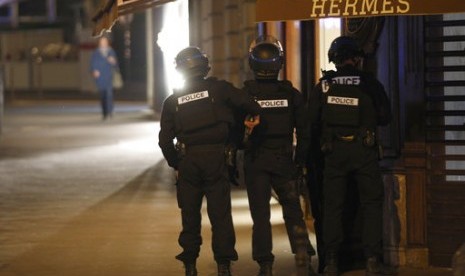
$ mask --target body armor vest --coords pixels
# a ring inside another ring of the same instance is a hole
[[[178,125],[181,132],[188,133],[205,128],[213,126],[219,123],[218,117],[215,111],[215,102],[213,92],[206,90],[202,91],[194,92],[177,97],[176,101],[176,124]]]
[[[359,129],[362,127],[370,127],[372,124],[367,122],[371,120],[370,117],[375,118],[373,103],[371,99],[362,89],[362,83],[361,76],[356,75],[348,76],[337,76],[333,75],[323,79],[321,83],[324,95],[324,101],[322,111],[322,119],[325,126],[335,128],[340,127],[346,129]]]
[[[292,135],[294,127],[293,98],[293,90],[278,82],[277,86],[271,91],[260,91],[262,88],[258,85],[249,91],[249,95],[253,97],[262,108],[260,121],[260,125],[257,126],[257,132],[266,137],[280,137]]]

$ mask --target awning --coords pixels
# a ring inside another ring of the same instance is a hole
[[[363,17],[378,16],[401,15],[416,15],[439,14],[454,13],[465,12],[465,0],[257,0],[256,21],[263,21],[305,20],[332,17]]]
[[[98,10],[92,19],[95,24],[93,34],[94,36],[98,36],[102,34],[106,30],[110,30],[113,25],[116,21],[118,17],[118,13],[117,0],[103,0]]]
[[[110,30],[114,23],[115,23],[119,16],[136,12],[140,11],[159,5],[166,3],[176,1],[174,0],[101,0],[101,4],[98,10],[92,19],[95,24],[93,35],[97,36],[102,34],[106,30]]]

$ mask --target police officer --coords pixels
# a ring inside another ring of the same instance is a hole
[[[272,188],[276,193],[283,210],[283,215],[292,250],[296,257],[296,262],[300,271],[304,266],[305,274],[314,273],[309,263],[310,257],[316,253],[310,243],[300,204],[299,195],[296,185],[296,178],[299,171],[298,167],[303,168],[308,148],[309,135],[305,104],[301,93],[295,89],[289,81],[278,81],[278,75],[284,61],[284,53],[280,42],[271,36],[263,36],[252,42],[249,53],[249,64],[255,76],[255,80],[246,81],[243,89],[254,99],[259,103],[262,108],[260,123],[250,137],[249,144],[245,150],[245,177],[250,209],[253,221],[252,252],[253,258],[260,266],[259,275],[272,275],[272,267],[274,259],[272,252],[272,234],[270,222],[270,201]],[[297,142],[295,156],[293,156],[293,139],[294,129],[296,130]]]
[[[166,99],[164,103],[160,123],[159,144],[169,165],[176,170],[178,176],[177,191],[177,198],[182,217],[182,231],[179,237],[179,243],[183,250],[176,258],[184,263],[186,275],[193,276],[197,275],[196,263],[202,242],[201,233],[201,210],[202,200],[205,195],[207,202],[207,212],[212,225],[212,247],[215,260],[218,265],[218,275],[226,276],[230,275],[230,262],[238,259],[237,253],[235,249],[235,236],[231,213],[230,187],[225,162],[225,147],[229,136],[230,126],[233,122],[233,109],[241,109],[253,115],[258,115],[260,108],[258,104],[251,100],[241,91],[233,87],[230,83],[212,78],[205,78],[210,69],[208,58],[197,47],[189,47],[179,52],[175,60],[177,70],[185,77],[185,86]],[[174,138],[178,141],[178,151],[173,142]]]
[[[386,125],[390,122],[391,116],[389,102],[382,84],[372,76],[357,69],[363,53],[353,38],[342,36],[337,38],[332,42],[328,54],[329,60],[336,65],[337,71],[327,71],[310,97],[311,123],[322,126],[321,149],[325,155],[325,164],[323,180],[323,193],[324,197],[323,210],[323,237],[326,254],[326,265],[324,269],[324,275],[339,275],[338,268],[338,250],[343,238],[342,215],[345,197],[348,187],[347,182],[349,177],[353,177],[357,183],[358,190],[364,219],[362,236],[365,256],[367,261],[366,266],[367,275],[391,274],[390,268],[384,266],[381,261],[382,251],[382,230],[383,184],[378,163],[378,151],[375,134],[377,126]]]

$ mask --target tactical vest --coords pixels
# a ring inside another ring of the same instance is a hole
[[[361,77],[357,75],[345,76],[339,76],[331,75],[326,77],[321,81],[322,91],[324,94],[324,101],[322,109],[322,120],[325,126],[330,127],[359,128],[364,125],[362,117],[367,114],[362,114],[363,105],[367,104],[371,104],[371,102],[363,91],[361,86],[362,82]]]
[[[208,90],[204,90],[182,95],[176,98],[176,124],[178,125],[181,132],[188,133],[205,128],[213,126],[220,123],[215,111],[215,101],[213,93]]]
[[[292,135],[294,127],[293,98],[293,90],[286,85],[280,83],[277,91],[249,91],[249,95],[253,97],[261,107],[260,123],[257,127],[258,132],[266,137],[279,137]],[[260,89],[259,85],[257,87],[251,89]]]

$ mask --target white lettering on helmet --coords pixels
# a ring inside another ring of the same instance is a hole
[[[354,106],[358,106],[359,104],[359,99],[357,98],[338,97],[333,96],[328,96],[327,103],[330,104],[341,105]]]
[[[336,84],[345,85],[360,85],[360,76],[339,76],[341,77],[336,77],[332,78],[332,83]]]
[[[263,108],[279,108],[288,107],[288,100],[286,99],[281,99],[277,100],[261,100],[256,102]]]
[[[180,105],[188,103],[194,101],[210,97],[208,91],[200,91],[202,92],[198,92],[178,97],[178,104]]]

